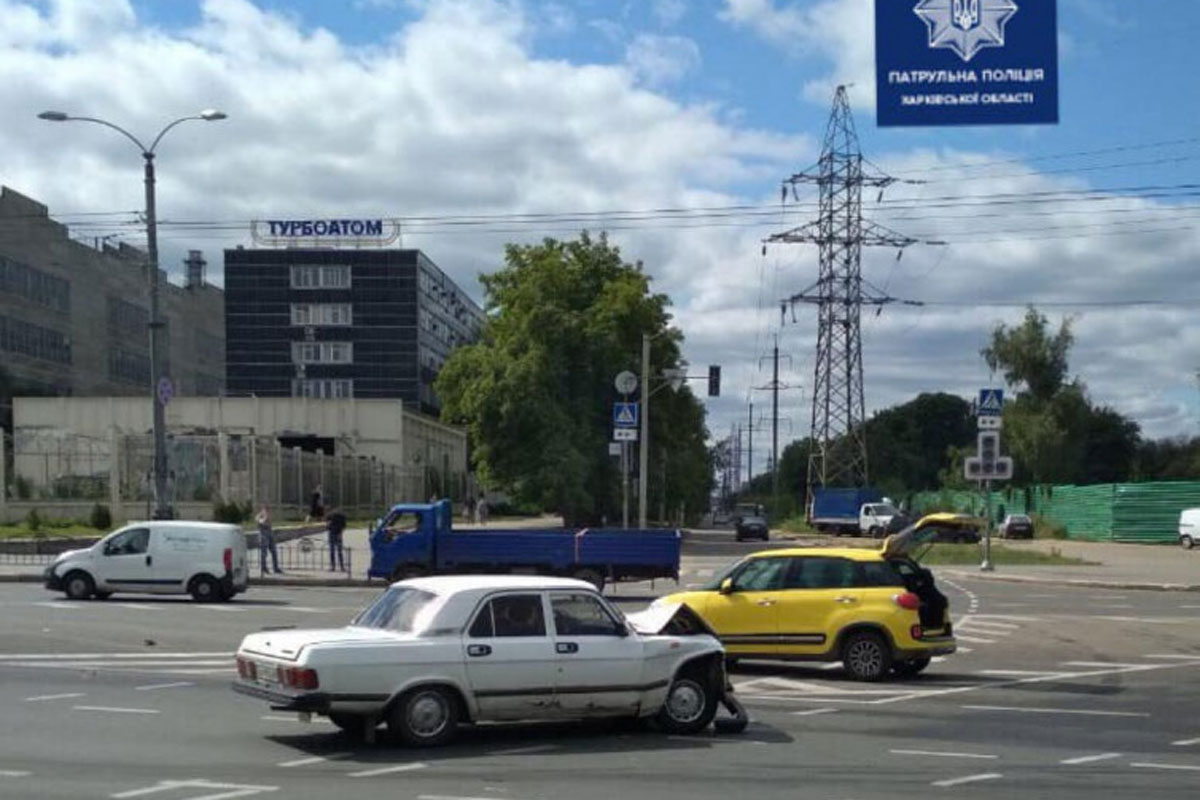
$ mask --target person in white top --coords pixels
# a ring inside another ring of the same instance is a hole
[[[264,577],[267,573],[267,554],[269,550],[274,574],[283,574],[279,567],[278,554],[274,534],[272,529],[269,508],[264,503],[255,518],[257,523],[261,573]]]

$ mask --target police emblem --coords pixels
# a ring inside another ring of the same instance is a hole
[[[984,47],[1003,47],[1005,43],[1005,24],[1019,9],[1013,0],[922,0],[914,7],[914,13],[928,25],[929,48],[944,48],[953,50],[967,63]]]

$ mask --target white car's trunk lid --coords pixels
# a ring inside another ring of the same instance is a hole
[[[345,644],[359,642],[365,643],[386,640],[391,641],[395,639],[395,635],[385,631],[366,628],[348,626],[339,628],[292,630],[274,630],[245,636],[238,653],[265,656],[276,659],[294,661],[305,647],[329,643]]]

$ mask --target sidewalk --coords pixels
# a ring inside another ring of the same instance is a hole
[[[1200,550],[1186,551],[1176,545],[1151,545],[1063,540],[1040,540],[1029,542],[994,540],[1011,549],[1035,549],[1044,552],[1056,549],[1064,556],[1079,558],[1100,563],[1074,566],[1000,565],[991,573],[982,572],[975,568],[955,566],[936,567],[935,570],[951,575],[991,580],[1089,586],[1098,588],[1200,591]]]

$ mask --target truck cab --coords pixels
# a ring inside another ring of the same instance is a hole
[[[862,534],[875,538],[882,538],[888,530],[889,524],[900,512],[888,501],[863,504],[860,510],[859,519],[859,529]]]

